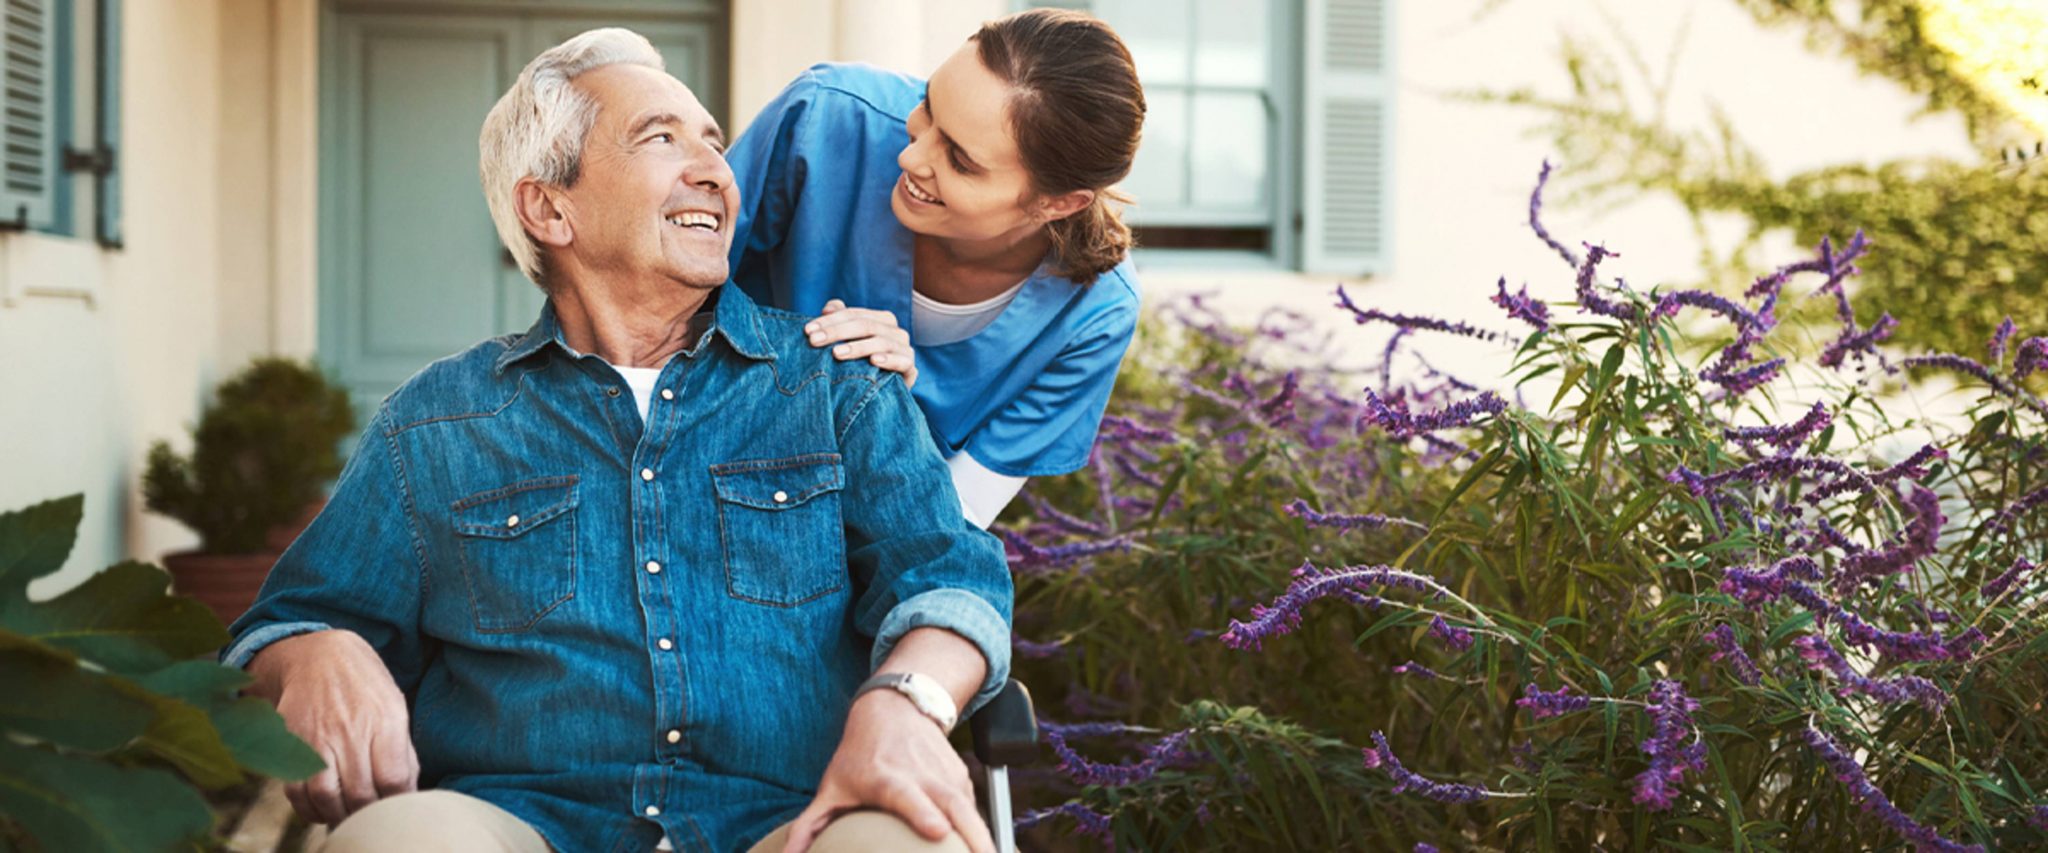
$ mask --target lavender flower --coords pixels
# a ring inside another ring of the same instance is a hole
[[[1871,475],[1873,481],[1882,484],[1889,483],[1902,478],[1920,479],[1929,473],[1928,465],[1937,460],[1946,460],[1949,456],[1947,451],[1933,444],[1928,444],[1901,462]]]
[[[1790,480],[1804,474],[1830,474],[1866,490],[1876,486],[1864,474],[1837,460],[1821,456],[1786,456],[1773,457],[1713,475],[1700,475],[1681,465],[1666,477],[1668,481],[1685,485],[1689,492],[1696,497],[1703,497],[1732,481],[1754,482]]]
[[[1101,422],[1100,435],[1105,438],[1161,443],[1173,443],[1178,441],[1179,437],[1171,431],[1166,429],[1147,425],[1127,417],[1116,415],[1105,415]]]
[[[1163,481],[1156,476],[1139,468],[1128,455],[1118,453],[1112,455],[1111,459],[1117,470],[1127,479],[1149,489],[1157,490],[1163,488]]]
[[[1032,509],[1033,515],[1055,527],[1069,533],[1098,538],[1106,537],[1109,533],[1103,525],[1085,520],[1064,512],[1033,494],[1026,492],[1023,496]]]
[[[2029,338],[2022,342],[2017,351],[2012,375],[2015,380],[2023,380],[2038,370],[2048,369],[2048,337],[2035,336]]]
[[[1505,278],[1501,277],[1497,283],[1497,292],[1492,301],[1507,312],[1509,316],[1527,323],[1540,331],[1549,329],[1549,316],[1548,307],[1543,301],[1529,297],[1526,284],[1512,297],[1505,291]]]
[[[1914,702],[1931,712],[1939,710],[1947,701],[1947,695],[1932,681],[1918,676],[1906,675],[1880,680],[1861,675],[1823,636],[1814,634],[1800,637],[1793,642],[1799,656],[1814,670],[1832,673],[1843,683],[1837,690],[1840,695],[1861,694],[1886,704]]]
[[[1699,703],[1687,696],[1679,682],[1661,679],[1653,684],[1646,711],[1652,731],[1638,746],[1649,758],[1649,767],[1635,778],[1634,801],[1654,811],[1663,811],[1673,807],[1677,794],[1676,786],[1681,783],[1686,772],[1704,770],[1706,763],[1706,749],[1693,724],[1691,713],[1699,708]],[[1690,743],[1684,742],[1687,734],[1695,735]]]
[[[1794,448],[1804,444],[1814,435],[1826,429],[1832,422],[1832,416],[1823,403],[1817,401],[1812,408],[1797,421],[1789,425],[1729,428],[1724,431],[1724,438],[1731,441],[1744,442],[1761,442],[1776,448],[1782,453],[1788,453]]]
[[[1360,417],[1360,424],[1370,423],[1379,426],[1395,437],[1404,439],[1439,430],[1468,426],[1481,415],[1497,415],[1507,407],[1505,401],[1491,391],[1483,392],[1477,397],[1462,401],[1437,411],[1412,414],[1403,406],[1390,405],[1367,388],[1365,414]]]
[[[1447,680],[1443,675],[1413,660],[1409,660],[1402,664],[1392,667],[1391,672],[1400,675],[1410,675],[1431,680]]]
[[[1701,377],[1723,388],[1728,397],[1739,397],[1777,377],[1787,361],[1783,358],[1776,358],[1740,369],[1715,365],[1701,372]]]
[[[1709,656],[1711,660],[1726,661],[1738,682],[1753,687],[1761,682],[1762,674],[1759,668],[1740,646],[1731,626],[1723,623],[1710,630],[1704,637],[1716,648]]]
[[[2007,315],[1997,328],[1988,345],[1989,361],[1997,363],[2003,360],[2008,343],[2016,332],[2016,326],[2011,316]]]
[[[1014,827],[1017,832],[1026,831],[1051,818],[1063,815],[1075,819],[1082,834],[1096,838],[1106,844],[1112,841],[1112,823],[1110,817],[1094,810],[1079,802],[1068,802],[1058,806],[1035,809],[1021,815],[1015,820]]]
[[[1537,182],[1529,201],[1529,224],[1532,230],[1543,242],[1554,250],[1569,265],[1576,267],[1580,265],[1580,261],[1571,250],[1552,236],[1540,221],[1541,199],[1543,190],[1553,169],[1547,157],[1542,164]]]
[[[2044,414],[2048,414],[2048,404],[1996,374],[1983,364],[1963,356],[1945,353],[1911,357],[1900,362],[1906,367],[1936,367],[1966,374],[1992,387],[1999,394],[2015,399]],[[2031,338],[2021,345],[2014,372],[2015,378],[2023,378],[2042,365],[2042,358],[2048,358],[2048,341],[2037,347],[2029,348],[2038,338]]]
[[[1601,246],[1587,245],[1588,253],[1583,264],[1579,265],[1579,270],[1576,280],[1576,297],[1582,310],[1626,321],[1636,319],[1636,308],[1632,305],[1610,301],[1599,295],[1596,290],[1597,265],[1606,258],[1619,256]]]
[[[1035,642],[1013,634],[1011,639],[1013,648],[1019,656],[1029,659],[1048,659],[1064,654],[1064,641]]]
[[[1445,644],[1447,648],[1457,652],[1468,651],[1474,644],[1475,640],[1471,631],[1453,626],[1444,620],[1442,616],[1435,616],[1429,627],[1429,633]]]
[[[1875,627],[1856,614],[1828,600],[1811,586],[1787,578],[1787,573],[1777,571],[1757,572],[1737,567],[1726,569],[1720,588],[1752,607],[1784,597],[1792,599],[1823,622],[1832,621],[1840,626],[1849,645],[1858,648],[1874,648],[1889,659],[1900,661],[1938,660],[1967,660],[1984,640],[1983,632],[1972,628],[1950,638],[1939,631],[1926,633],[1889,631]],[[1789,563],[1807,558],[1792,558],[1779,564]]]
[[[1135,762],[1120,764],[1107,764],[1091,761],[1074,750],[1067,742],[1069,735],[1083,732],[1056,726],[1041,726],[1048,744],[1058,759],[1057,769],[1077,784],[1085,786],[1124,787],[1150,779],[1162,770],[1185,766],[1198,762],[1201,756],[1186,744],[1194,731],[1189,729],[1169,734],[1145,748],[1143,758]]]
[[[1008,545],[1010,550],[1009,561],[1014,568],[1047,570],[1063,567],[1087,558],[1114,551],[1128,551],[1132,543],[1128,535],[1095,541],[1086,541],[1054,546],[1036,546],[1019,534],[1006,528],[992,527],[992,531]]]
[[[1282,426],[1292,422],[1295,418],[1294,406],[1299,390],[1297,371],[1289,371],[1283,378],[1281,388],[1272,396],[1257,404],[1256,410],[1259,416],[1271,425]]]
[[[1725,297],[1704,290],[1688,289],[1662,294],[1652,312],[1653,317],[1674,317],[1682,307],[1700,308],[1725,317],[1742,329],[1761,328],[1764,323],[1755,313]]]
[[[1345,594],[1361,595],[1363,590],[1375,588],[1403,588],[1435,594],[1441,590],[1440,585],[1425,576],[1385,566],[1360,566],[1326,570],[1304,563],[1285,593],[1267,605],[1254,605],[1250,622],[1233,621],[1219,637],[1227,647],[1240,650],[1261,648],[1263,640],[1292,632],[1301,625],[1301,610],[1316,599]]]
[[[1825,346],[1818,360],[1823,367],[1840,368],[1845,358],[1853,357],[1860,362],[1865,358],[1875,358],[1883,365],[1883,358],[1876,348],[1878,344],[1889,338],[1898,326],[1898,321],[1886,312],[1866,330],[1856,331],[1852,318],[1842,334]]]
[[[1365,529],[1379,529],[1392,525],[1405,526],[1427,532],[1428,526],[1408,519],[1376,514],[1355,515],[1317,512],[1303,499],[1296,499],[1283,509],[1288,515],[1301,519],[1308,527],[1324,527],[1342,530]]]
[[[2048,833],[2048,805],[2032,807],[2027,820],[2028,824],[2040,832]]]
[[[1915,513],[1901,538],[1882,547],[1870,549],[1851,555],[1844,560],[1832,579],[1837,594],[1844,594],[1868,581],[1909,571],[1921,560],[1937,552],[1940,532],[1945,520],[1936,495],[1928,489],[1914,485],[1905,502]]]
[[[1870,782],[1858,761],[1822,732],[1810,726],[1801,733],[1809,748],[1814,750],[1833,776],[1847,787],[1852,797],[1863,804],[1864,810],[1876,814],[1881,821],[1922,850],[1982,853],[1983,848],[1978,845],[1962,845],[1942,837],[1936,831],[1917,822],[1896,807],[1883,792]]]
[[[1569,687],[1562,687],[1553,692],[1542,691],[1533,683],[1525,685],[1523,698],[1516,700],[1517,706],[1531,709],[1533,719],[1539,720],[1561,716],[1585,710],[1591,706],[1592,698],[1580,695],[1573,695]]]
[[[1437,846],[1422,842],[1418,842],[1414,846],[1412,853],[1439,853]]]
[[[1988,523],[1990,530],[2001,533],[2009,529],[2014,520],[2036,508],[2048,503],[2048,485],[2023,496],[1997,513]]]
[[[1337,306],[1348,311],[1353,315],[1355,323],[1362,325],[1372,322],[1386,322],[1403,329],[1435,331],[1487,341],[1494,341],[1501,337],[1498,333],[1482,330],[1462,322],[1444,320],[1430,317],[1384,312],[1374,309],[1362,309],[1354,303],[1340,284],[1337,288]]]
[[[1493,792],[1475,786],[1433,781],[1407,770],[1393,753],[1384,734],[1375,730],[1371,735],[1375,746],[1362,749],[1364,767],[1383,769],[1395,782],[1393,793],[1400,794],[1411,790],[1429,799],[1447,803],[1476,803],[1493,796]]]
[[[2032,571],[2036,568],[2035,564],[2024,558],[2017,558],[2009,569],[1984,584],[1980,589],[1980,596],[1987,601],[2001,598],[2017,582],[2021,575]]]

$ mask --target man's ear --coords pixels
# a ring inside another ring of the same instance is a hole
[[[567,247],[573,241],[573,230],[564,207],[566,200],[546,186],[528,177],[515,186],[515,210],[525,231],[539,244],[559,248]]]
[[[1042,196],[1038,202],[1038,214],[1043,222],[1050,222],[1060,220],[1086,209],[1094,202],[1096,195],[1095,191],[1083,189],[1054,196]]]

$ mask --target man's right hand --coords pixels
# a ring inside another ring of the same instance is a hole
[[[323,757],[328,768],[308,779],[287,784],[285,794],[299,815],[307,820],[332,825],[381,798],[416,790],[420,765],[410,737],[407,703],[378,654],[357,634],[344,630],[328,630],[289,637],[263,648],[247,667],[255,681],[248,692],[272,700],[289,729]]]

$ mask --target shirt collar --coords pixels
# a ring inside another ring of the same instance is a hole
[[[775,360],[774,351],[767,345],[758,307],[737,287],[726,284],[711,293],[711,329],[689,351],[698,351],[712,334],[722,337],[735,352],[753,360]],[[533,355],[552,342],[565,351],[571,351],[563,337],[551,298],[545,303],[537,322],[494,361],[494,370],[501,374],[512,365]]]

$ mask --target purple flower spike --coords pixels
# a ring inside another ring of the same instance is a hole
[[[1881,790],[1871,783],[1857,760],[1823,733],[1809,726],[1802,733],[1805,742],[1817,754],[1833,776],[1847,788],[1853,798],[1863,804],[1864,810],[1875,814],[1883,822],[1922,851],[1942,851],[1946,853],[1983,853],[1981,845],[1963,845],[1940,836],[1936,831],[1919,823],[1897,808]]]
[[[1576,281],[1576,297],[1582,312],[1590,312],[1626,321],[1635,319],[1637,311],[1633,305],[1615,302],[1600,296],[1596,291],[1597,265],[1607,257],[1618,257],[1617,253],[1610,252],[1602,246],[1587,245],[1588,255],[1580,266]]]
[[[1267,605],[1253,606],[1251,622],[1233,621],[1218,637],[1229,648],[1240,650],[1258,650],[1265,639],[1290,633],[1301,625],[1301,611],[1310,603],[1321,598],[1339,596],[1360,604],[1376,604],[1377,600],[1365,595],[1364,590],[1380,588],[1403,588],[1436,595],[1442,586],[1425,576],[1385,566],[1360,566],[1326,570],[1304,563],[1285,593]]]
[[[1039,642],[1028,640],[1013,634],[1012,639],[1012,645],[1015,652],[1021,657],[1029,659],[1048,659],[1064,654],[1064,645],[1062,641]]]
[[[1703,476],[1681,466],[1665,477],[1669,482],[1684,484],[1694,497],[1703,497],[1732,481],[1754,482],[1792,480],[1804,475],[1825,474],[1835,476],[1839,485],[1830,493],[1838,493],[1850,487],[1865,491],[1874,489],[1876,485],[1868,476],[1837,460],[1823,456],[1786,456],[1773,457],[1713,475]]]
[[[1740,646],[1731,626],[1721,623],[1704,635],[1716,650],[1709,655],[1711,660],[1726,662],[1739,682],[1753,687],[1761,682],[1762,672]]]
[[[1065,532],[1097,538],[1108,537],[1108,531],[1103,525],[1085,520],[1064,512],[1037,496],[1027,491],[1023,496],[1032,509],[1034,516]]]
[[[1475,640],[1471,631],[1451,625],[1440,616],[1435,616],[1429,627],[1429,633],[1444,643],[1447,648],[1457,652],[1468,651],[1474,644]]]
[[[1842,683],[1837,692],[1842,695],[1861,694],[1886,704],[1917,703],[1930,712],[1937,711],[1947,702],[1948,695],[1931,681],[1918,676],[1904,675],[1881,680],[1862,675],[1822,636],[1815,634],[1797,638],[1793,644],[1812,670],[1834,674]]]
[[[1585,710],[1591,706],[1591,697],[1572,695],[1570,687],[1562,687],[1553,692],[1542,691],[1534,683],[1525,685],[1523,698],[1516,700],[1517,706],[1531,709],[1533,719],[1539,720],[1567,715]]]
[[[2008,343],[2016,332],[2016,326],[2012,317],[2008,315],[1997,328],[1988,346],[1989,361],[1996,363],[2003,360]]]
[[[1090,557],[1114,551],[1128,551],[1131,545],[1130,537],[1123,536],[1097,541],[1086,541],[1056,546],[1036,546],[1014,531],[999,527],[990,529],[1010,547],[1009,561],[1014,568],[1045,570],[1060,568]]]
[[[1818,360],[1821,365],[1830,368],[1840,368],[1846,358],[1854,357],[1859,362],[1866,358],[1873,358],[1883,365],[1884,359],[1877,349],[1877,345],[1890,337],[1898,325],[1898,321],[1886,312],[1867,330],[1856,331],[1852,321],[1842,334],[1827,345]]]
[[[1549,314],[1547,304],[1528,295],[1527,287],[1525,284],[1516,295],[1510,296],[1505,289],[1505,278],[1501,277],[1497,283],[1497,292],[1492,301],[1507,312],[1511,318],[1520,320],[1540,330],[1547,330],[1549,326]]]
[[[2017,558],[2010,568],[1982,586],[1980,590],[1981,597],[1987,601],[1996,599],[2006,594],[2023,574],[2031,572],[2036,568],[2035,564],[2024,558]]]
[[[1997,513],[1989,522],[1990,529],[1995,532],[2005,532],[2017,518],[2043,505],[2048,503],[2048,485],[2023,496]]]
[[[2048,369],[2048,337],[2035,336],[2029,338],[2022,342],[2017,351],[2012,375],[2015,380],[2023,380],[2036,371]]]
[[[1945,521],[1937,496],[1926,488],[1914,485],[1905,502],[1915,513],[1901,538],[1882,547],[1866,550],[1845,558],[1832,581],[1837,594],[1845,594],[1866,582],[1911,571],[1919,561],[1936,553],[1941,529]]]
[[[1529,200],[1529,224],[1532,230],[1543,242],[1554,250],[1569,265],[1575,267],[1580,266],[1580,261],[1570,249],[1554,238],[1543,225],[1540,218],[1543,191],[1553,169],[1547,157],[1542,164],[1538,180]]]
[[[1398,794],[1411,791],[1432,800],[1445,803],[1475,803],[1486,799],[1493,793],[1479,787],[1461,784],[1435,782],[1406,769],[1392,752],[1384,734],[1375,730],[1371,736],[1376,747],[1362,750],[1364,765],[1368,768],[1383,769],[1395,782],[1393,793]]]
[[[1997,393],[2017,400],[2044,414],[2048,414],[2048,404],[1996,374],[1984,365],[1966,357],[1947,353],[1938,353],[1906,358],[1900,363],[1907,368],[1922,367],[1935,367],[1965,374],[1977,379],[1992,387]],[[2018,379],[2022,379],[2041,366],[2044,358],[2048,358],[2048,339],[2031,338],[2021,344],[2013,375]],[[2036,340],[2044,342],[2038,346],[2030,347]]]
[[[1741,442],[1761,442],[1769,445],[1784,453],[1804,444],[1813,436],[1831,426],[1832,418],[1824,403],[1816,402],[1812,408],[1796,422],[1790,425],[1729,428],[1724,431],[1724,436],[1727,440]]]
[[[1324,527],[1342,530],[1365,529],[1379,529],[1392,525],[1404,526],[1427,532],[1428,526],[1408,519],[1376,514],[1353,515],[1332,513],[1328,514],[1318,512],[1311,508],[1304,499],[1297,499],[1283,508],[1288,515],[1301,519],[1310,527]]]
[[[1506,402],[1496,394],[1490,391],[1433,412],[1411,413],[1402,405],[1391,405],[1367,388],[1365,412],[1360,418],[1361,425],[1368,423],[1381,427],[1394,437],[1404,439],[1439,430],[1469,426],[1481,416],[1497,415],[1506,409]]]
[[[1372,322],[1386,322],[1402,329],[1436,331],[1490,342],[1501,338],[1498,333],[1482,330],[1462,322],[1449,321],[1436,318],[1385,312],[1374,309],[1364,309],[1355,304],[1340,284],[1337,288],[1337,306],[1350,312],[1357,324],[1362,325]]]
[[[1740,369],[1723,369],[1717,365],[1702,371],[1701,377],[1722,387],[1729,397],[1739,397],[1773,380],[1779,375],[1786,363],[1785,358],[1777,358]]]
[[[1414,845],[1412,853],[1439,853],[1439,849],[1435,846],[1424,842],[1419,842]]]
[[[1743,329],[1760,328],[1764,323],[1755,313],[1725,297],[1704,290],[1690,289],[1662,294],[1652,313],[1658,317],[1674,317],[1682,307],[1691,307],[1709,311],[1727,318]]]
[[[1409,675],[1430,680],[1445,680],[1445,677],[1433,670],[1412,660],[1410,660],[1402,664],[1394,666],[1391,670],[1392,674]]]
[[[1151,779],[1163,770],[1190,765],[1200,760],[1200,755],[1186,744],[1194,731],[1189,729],[1167,735],[1146,748],[1142,760],[1123,764],[1105,764],[1092,761],[1082,756],[1068,745],[1067,736],[1078,733],[1058,726],[1041,726],[1048,744],[1059,760],[1057,769],[1077,784],[1085,786],[1124,787]]]
[[[1112,823],[1110,817],[1094,810],[1079,802],[1069,802],[1053,807],[1036,809],[1022,814],[1015,820],[1014,827],[1019,832],[1028,830],[1056,816],[1066,816],[1075,819],[1081,833],[1098,839],[1106,844],[1112,840]]]
[[[1639,749],[1649,757],[1649,767],[1635,778],[1634,801],[1654,811],[1666,811],[1675,804],[1679,786],[1687,772],[1703,770],[1706,765],[1705,743],[1696,736],[1687,744],[1686,736],[1695,733],[1691,713],[1699,708],[1699,703],[1687,696],[1679,682],[1659,679],[1652,687],[1646,712],[1651,726],[1651,733],[1639,743]]]
[[[2048,833],[2048,805],[2034,806],[2027,819],[2028,824],[2040,832]]]

